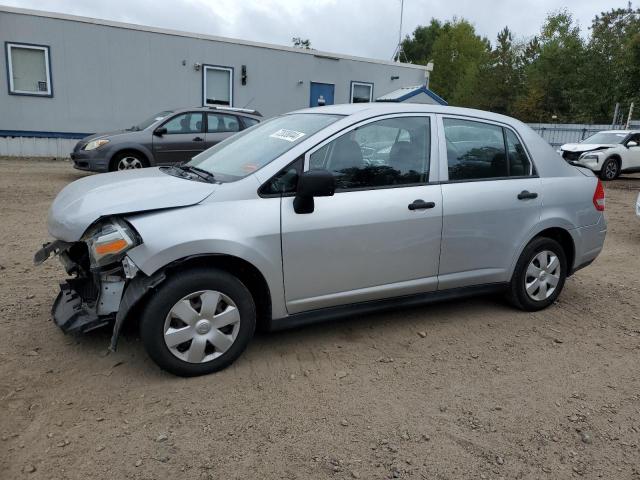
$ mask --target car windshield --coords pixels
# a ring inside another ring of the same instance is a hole
[[[156,122],[165,118],[170,114],[174,112],[171,111],[163,111],[155,115],[132,127],[132,130],[139,130],[137,131],[143,130],[147,128]]]
[[[188,164],[192,166],[212,173],[217,181],[231,181],[238,180],[249,175],[268,164],[307,138],[341,118],[341,115],[315,114],[290,114],[271,119],[233,136],[194,157]]]
[[[599,132],[581,141],[580,143],[589,144],[620,144],[627,137],[627,133],[621,132]]]

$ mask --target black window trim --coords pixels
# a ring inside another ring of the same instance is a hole
[[[28,96],[46,98],[53,98],[54,92],[52,76],[53,76],[52,70],[51,49],[49,45],[28,43],[22,42],[5,41],[5,60],[7,80],[7,90],[9,95],[22,96]],[[41,93],[18,91],[17,92],[13,86],[13,67],[10,68],[10,62],[12,65],[12,59],[10,59],[10,51],[12,47],[37,49],[45,51],[45,62],[49,91],[45,93]]]
[[[516,130],[509,125],[498,121],[476,117],[469,117],[461,115],[453,115],[441,114],[440,118],[442,122],[442,128],[443,140],[446,146],[446,133],[444,127],[444,122],[446,119],[463,120],[497,126],[502,128],[505,151],[507,159],[507,173],[510,171],[505,129],[509,129],[513,133],[520,142],[531,165],[531,172],[529,175],[500,177],[492,177],[471,179],[449,180],[443,180],[436,183],[443,184],[456,183],[475,182],[501,180],[539,178],[539,175],[535,164],[526,144]],[[445,155],[447,168],[446,170],[448,179],[448,156]]]
[[[202,134],[206,133],[207,127],[205,124],[206,118],[205,111],[193,110],[195,111],[185,111],[179,112],[172,116],[166,119],[155,129],[164,127],[170,121],[179,116],[184,115],[197,113],[203,115],[203,119],[201,122],[201,128],[200,132],[176,133],[171,133],[167,132],[166,135],[175,135],[182,134],[184,135],[189,134],[189,135],[201,133]]]

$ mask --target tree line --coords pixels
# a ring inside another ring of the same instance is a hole
[[[466,20],[457,18],[443,22],[433,18],[428,26],[420,26],[403,40],[400,60],[420,64],[435,63],[430,79],[430,88],[447,100],[450,105],[478,108],[513,116],[527,122],[596,123],[611,123],[616,101],[626,110],[632,101],[640,110],[640,10],[630,6],[611,10],[594,16],[587,36],[583,34],[570,12],[563,10],[551,13],[547,16],[538,35],[526,40],[518,39],[507,26],[498,34],[495,43],[477,34],[473,25]]]

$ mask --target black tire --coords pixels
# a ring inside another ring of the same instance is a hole
[[[603,163],[600,171],[598,175],[601,180],[606,181],[614,180],[618,178],[621,172],[620,165],[617,159],[613,157],[608,157]]]
[[[125,151],[126,152],[121,152],[114,155],[109,164],[109,171],[111,172],[125,169],[123,168],[119,168],[120,164],[126,160],[132,166],[128,168],[144,168],[149,167],[149,163],[147,159],[141,154],[137,152]]]
[[[212,373],[225,368],[234,362],[245,349],[254,333],[256,324],[256,313],[255,306],[251,293],[239,279],[224,271],[212,268],[194,268],[175,273],[154,291],[145,306],[140,323],[140,334],[145,348],[149,356],[163,369],[178,376],[189,377]],[[234,342],[223,354],[216,358],[202,363],[190,363],[177,357],[171,352],[164,339],[165,320],[171,309],[185,296],[203,290],[215,290],[229,297],[235,304],[240,315],[240,323],[238,332]]]
[[[512,279],[510,283],[508,294],[508,298],[513,305],[520,309],[527,311],[535,311],[543,309],[552,304],[559,296],[563,288],[567,275],[567,261],[565,252],[561,245],[555,240],[545,237],[537,237],[530,242],[525,248],[517,262]],[[560,266],[559,279],[555,288],[548,298],[541,300],[536,300],[529,295],[526,290],[527,270],[529,266],[536,256],[545,251],[550,251],[558,258]]]

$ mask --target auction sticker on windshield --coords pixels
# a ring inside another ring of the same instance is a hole
[[[293,142],[305,135],[305,133],[287,129],[281,129],[269,135],[270,137],[279,139],[291,142]]]

